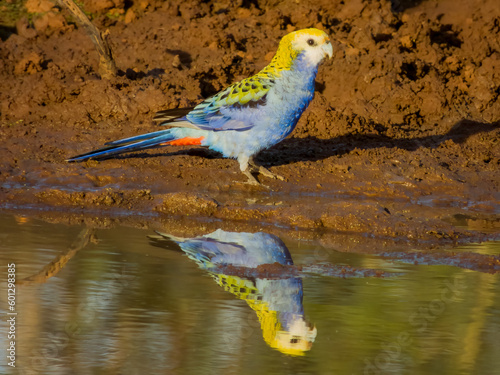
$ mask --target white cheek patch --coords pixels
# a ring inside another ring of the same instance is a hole
[[[310,65],[316,65],[320,63],[323,59],[325,56],[324,52],[320,47],[316,47],[311,49],[306,50],[305,57],[309,64]]]

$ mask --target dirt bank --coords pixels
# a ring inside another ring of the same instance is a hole
[[[492,236],[499,235],[500,135],[500,21],[496,1],[348,1],[315,0],[297,2],[255,1],[200,3],[193,1],[82,1],[99,29],[108,29],[120,76],[111,81],[98,79],[98,57],[88,37],[47,0],[29,1],[30,17],[17,19],[16,28],[3,27],[0,45],[0,204],[5,208],[51,209],[96,215],[149,215],[157,217],[200,217],[244,223],[276,223],[286,227],[346,233],[367,233],[382,238],[447,241],[481,239],[483,235],[464,230],[463,223],[477,223]],[[258,161],[285,177],[286,181],[260,180],[271,189],[246,186],[236,162],[206,150],[174,147],[123,156],[110,160],[68,164],[66,158],[101,146],[104,142],[157,129],[151,119],[157,110],[193,105],[235,81],[257,72],[270,60],[280,38],[289,31],[312,26],[328,31],[334,44],[334,57],[319,69],[316,97],[289,138],[259,155]]]

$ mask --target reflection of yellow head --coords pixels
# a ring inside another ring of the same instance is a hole
[[[246,301],[248,304],[256,313],[260,322],[264,340],[271,347],[276,349],[285,354],[296,356],[304,355],[306,351],[310,350],[317,334],[317,328],[309,326],[302,315],[297,315],[290,318],[291,322],[288,330],[284,330],[278,316],[279,312],[269,309],[268,303],[262,300],[262,297],[252,281],[235,276],[219,274],[212,274],[217,283],[227,291]]]
[[[302,317],[295,321],[289,331],[279,331],[276,333],[275,340],[276,346],[269,344],[273,347],[286,354],[298,356],[300,355],[304,355],[304,352],[310,350],[317,334],[317,330],[314,326],[310,327]]]
[[[294,320],[288,331],[284,330],[278,318],[278,311],[269,310],[265,302],[254,300],[246,300],[250,307],[256,312],[260,322],[264,339],[269,346],[276,349],[285,354],[297,356],[305,355],[304,352],[310,350],[315,339],[317,332],[316,327],[309,327],[302,315],[296,315]]]

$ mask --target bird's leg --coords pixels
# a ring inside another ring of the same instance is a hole
[[[255,162],[253,157],[249,157],[248,164],[252,171],[263,175],[267,177],[282,180],[285,178],[281,176],[273,173],[264,167],[260,165],[259,165]]]
[[[248,178],[247,182],[245,182],[246,184],[255,185],[266,187],[266,186],[261,184],[253,175],[252,172],[254,172],[255,167],[249,164],[249,160],[251,160],[251,159],[245,156],[241,156],[238,160],[240,164],[240,169],[243,174]]]

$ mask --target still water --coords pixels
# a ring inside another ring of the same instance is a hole
[[[118,226],[94,230],[78,225],[55,224],[27,217],[0,214],[0,313],[1,373],[12,374],[383,374],[500,374],[500,278],[498,273],[491,274],[447,265],[418,265],[389,260],[380,256],[343,252],[339,249],[321,248],[308,241],[293,240],[266,233],[266,228],[251,233],[217,230],[197,238],[183,238],[151,230]],[[500,241],[452,249],[491,255],[500,253]],[[8,264],[14,264],[16,281],[15,305],[9,305],[7,285]],[[15,369],[7,364],[13,360],[8,358],[11,341],[15,344]],[[7,339],[12,328],[8,320],[15,316],[15,339]],[[350,267],[365,271],[352,273]]]

